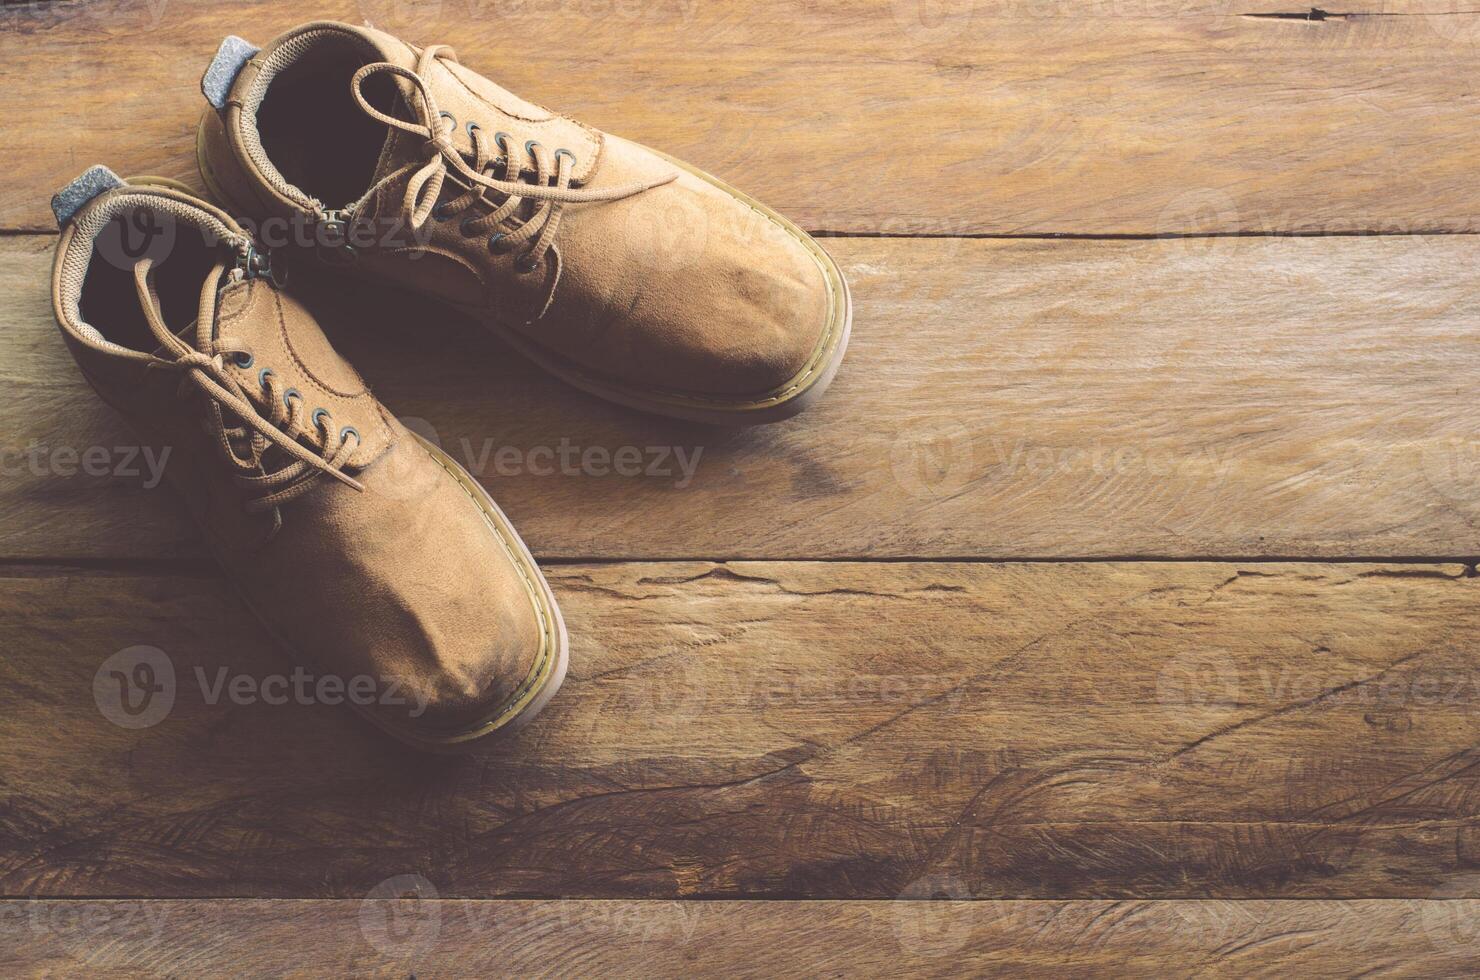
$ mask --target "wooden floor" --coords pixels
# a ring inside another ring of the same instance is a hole
[[[1273,0],[972,0],[798,0],[502,3],[486,0],[144,3],[82,1],[0,7],[0,454],[0,972],[210,975],[951,975],[1474,975],[1480,964],[1480,402],[1468,384],[1480,374],[1480,14],[1450,0],[1353,0],[1329,15]],[[742,433],[660,421],[607,406],[557,384],[457,317],[405,330],[406,299],[359,289],[326,326],[389,406],[483,478],[543,562],[572,634],[570,679],[537,725],[473,758],[424,758],[386,741],[341,707],[212,704],[195,680],[291,669],[205,557],[196,533],[69,360],[49,312],[50,193],[92,162],[197,181],[191,149],[200,71],[226,32],[260,42],[312,15],[370,22],[419,42],[450,42],[464,62],[527,96],[692,160],[824,234],[855,289],[854,345],[829,397],[801,419]],[[105,658],[141,644],[164,652],[183,683],[165,720],[134,730],[103,717],[92,684]],[[641,475],[545,472],[537,452],[640,451]]]

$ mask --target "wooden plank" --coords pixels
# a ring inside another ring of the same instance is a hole
[[[63,975],[84,971],[133,976],[295,976],[303,973],[373,977],[440,976],[782,976],[953,977],[984,974],[1044,977],[1159,976],[1349,976],[1362,971],[1383,976],[1465,976],[1480,970],[1480,952],[1473,940],[1480,904],[1472,901],[887,902],[654,902],[393,900],[377,898],[364,901],[113,901],[0,903],[0,967],[9,975]]]
[[[582,395],[547,377],[470,323],[428,321],[425,308],[397,294],[321,283],[313,298],[332,336],[390,406],[484,479],[541,558],[1088,557],[1462,557],[1480,554],[1480,410],[1464,383],[1480,374],[1480,334],[1473,314],[1480,243],[1468,236],[1107,242],[833,240],[856,291],[858,326],[839,381],[814,411],[781,425],[740,432],[649,419]],[[0,240],[0,282],[14,301],[0,310],[1,556],[31,559],[198,556],[196,538],[167,492],[141,489],[152,477],[148,460],[129,455],[133,439],[87,389],[57,336],[45,290],[50,240],[25,237]],[[107,450],[90,472],[80,463],[95,445]]]
[[[390,742],[340,705],[265,702],[290,667],[215,576],[8,568],[0,593],[0,742],[0,893],[7,896],[360,897],[390,875],[420,874],[444,897],[693,898],[893,898],[942,891],[951,898],[1480,898],[1473,867],[1480,822],[1480,694],[1470,639],[1480,625],[1479,581],[1465,566],[1265,563],[737,563],[561,565],[548,570],[572,634],[570,679],[545,716],[510,742],[461,758],[428,758]],[[146,728],[122,728],[114,669],[131,678],[139,645],[158,650],[156,675],[163,718]]]
[[[812,229],[903,234],[1186,233],[1474,230],[1480,191],[1472,177],[1480,163],[1473,127],[1480,15],[1445,1],[1360,0],[1321,20],[1254,18],[1240,14],[1309,10],[1282,0],[1144,0],[1088,4],[977,0],[969,4],[874,0],[824,4],[762,0],[742,4],[660,3],[491,4],[485,0],[325,0],[313,14],[378,25],[422,43],[452,42],[465,62],[520,92],[620,134],[665,148],[739,184]],[[309,16],[299,3],[32,3],[6,6],[0,43],[7,131],[25,135],[0,147],[0,228],[50,228],[49,197],[74,172],[101,160],[123,173],[194,174],[192,130],[201,108],[198,77],[223,34],[234,32],[262,42]]]

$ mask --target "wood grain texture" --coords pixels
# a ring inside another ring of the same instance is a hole
[[[750,563],[577,564],[548,569],[572,635],[570,679],[539,721],[511,741],[465,758],[427,758],[389,742],[342,706],[264,703],[255,685],[291,669],[216,576],[10,568],[0,586],[0,893],[10,896],[359,897],[391,875],[420,874],[444,897],[777,898],[1003,898],[1478,897],[1480,686],[1469,639],[1480,625],[1479,581],[1464,566],[1169,563]],[[161,722],[135,731],[115,724],[105,659],[142,644],[172,661],[174,702]],[[221,684],[244,685],[249,696],[210,698]]]
[[[1194,902],[653,902],[396,900],[377,898],[361,901],[169,901],[5,902],[0,907],[0,967],[9,975],[69,975],[81,970],[121,977],[196,976],[529,976],[944,977],[1000,975],[1064,978],[1117,976],[1340,977],[1465,976],[1480,970],[1480,902],[1403,900]]]
[[[1473,230],[1480,203],[1473,124],[1477,97],[1467,82],[1480,66],[1480,15],[1446,0],[1361,0],[1320,21],[1240,16],[1310,8],[1277,0],[1126,0],[1114,3],[890,0],[818,4],[792,0],[532,3],[461,0],[326,0],[310,12],[295,4],[92,2],[6,5],[0,41],[6,133],[25,134],[0,146],[0,228],[50,228],[47,201],[58,185],[96,161],[124,173],[160,173],[193,180],[192,129],[202,107],[197,80],[223,34],[238,33],[260,43],[313,15],[375,24],[421,43],[450,42],[465,62],[515,90],[605,129],[664,148],[749,190],[810,229],[906,234],[1187,233]]]
[[[649,419],[580,394],[541,373],[477,327],[451,317],[441,323],[402,294],[324,284],[311,296],[331,336],[391,408],[483,479],[540,558],[1093,557],[1465,557],[1480,554],[1480,412],[1464,384],[1480,374],[1480,334],[1474,315],[1480,243],[1469,237],[1105,242],[832,240],[855,289],[857,330],[840,378],[815,410],[784,424],[739,432]],[[58,337],[44,286],[51,241],[30,237],[0,241],[0,284],[15,301],[0,309],[0,557],[65,559],[199,556],[197,540],[167,489],[148,490],[149,460],[130,456],[133,439],[86,386]],[[101,466],[82,465],[101,446]]]

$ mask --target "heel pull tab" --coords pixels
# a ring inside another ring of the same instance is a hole
[[[50,203],[59,228],[64,227],[82,207],[101,194],[112,189],[126,186],[125,182],[107,167],[95,164],[53,196]]]
[[[218,111],[223,110],[227,104],[230,92],[236,79],[243,67],[260,49],[239,37],[230,34],[222,42],[215,55],[202,76],[200,86],[207,101]]]

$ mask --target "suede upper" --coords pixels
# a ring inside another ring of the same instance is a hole
[[[266,45],[239,74],[223,113],[209,112],[202,128],[202,167],[214,188],[257,215],[322,218],[325,212],[347,212],[373,230],[374,245],[356,248],[346,267],[365,275],[401,283],[457,305],[512,335],[536,359],[580,384],[582,376],[621,392],[693,394],[717,404],[804,389],[816,379],[823,355],[840,356],[847,325],[846,291],[830,260],[803,232],[704,174],[629,141],[594,130],[515,96],[456,61],[450,49],[419,49],[377,30],[321,22],[296,29]],[[378,145],[353,122],[335,123],[354,136],[331,144],[374,148],[376,159],[356,194],[339,187],[342,199],[322,199],[293,181],[315,177],[306,166],[294,170],[287,133],[315,130],[324,116],[355,115],[387,121]],[[296,121],[274,106],[274,86],[301,86],[304,93],[338,84],[352,87],[364,101]],[[551,190],[553,202],[521,198],[514,184]]]
[[[62,229],[54,277],[54,303],[65,340],[94,388],[132,423],[146,445],[173,447],[166,469],[231,578],[274,635],[320,672],[374,683],[372,715],[397,733],[443,735],[516,713],[560,654],[553,601],[517,536],[476,487],[403,427],[373,396],[355,370],[338,355],[308,312],[269,278],[230,270],[250,240],[228,216],[172,190],[127,186],[96,198]],[[119,267],[117,251],[95,245],[110,220],[142,209],[153,215],[167,209],[173,245],[145,277],[163,315],[168,317],[174,292],[199,291],[207,320],[167,323],[172,342],[143,344],[127,289],[133,271]],[[344,479],[290,458],[241,420],[248,413],[273,426]],[[292,493],[274,506],[252,508],[248,501],[283,490],[282,475],[296,472]],[[224,437],[210,423],[221,412]]]

